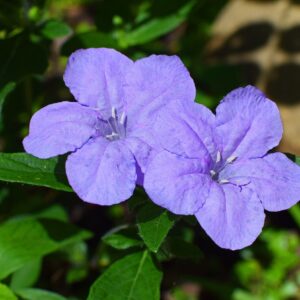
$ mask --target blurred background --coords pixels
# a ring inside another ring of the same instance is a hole
[[[0,0],[0,152],[23,152],[21,140],[27,134],[29,121],[33,113],[47,104],[72,99],[71,95],[64,85],[62,77],[68,56],[78,48],[105,47],[114,48],[135,59],[155,53],[179,55],[191,73],[198,90],[196,100],[213,110],[225,94],[236,87],[251,84],[261,88],[269,98],[277,102],[280,109],[285,130],[283,139],[279,147],[280,151],[300,155],[300,1],[280,0],[127,0]],[[296,207],[289,211],[267,215],[266,227],[258,241],[251,247],[237,252],[221,250],[208,238],[193,218],[180,222],[172,230],[171,237],[164,246],[171,255],[160,254],[164,272],[162,300],[232,299],[237,300],[271,300],[300,299],[300,210]],[[54,291],[73,299],[84,299],[90,285],[100,273],[117,258],[124,254],[100,241],[103,234],[116,225],[133,222],[134,217],[128,210],[127,204],[104,208],[82,203],[75,195],[39,188],[0,184],[0,222],[19,215],[43,213],[54,215],[93,232],[95,236],[86,242],[82,241],[45,258],[35,270],[31,285]]]

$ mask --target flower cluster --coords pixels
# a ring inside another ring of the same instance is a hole
[[[131,196],[137,183],[142,185],[153,202],[176,214],[194,215],[208,235],[221,247],[229,249],[240,249],[252,244],[262,230],[265,217],[264,210],[277,211],[287,209],[300,200],[300,168],[281,153],[267,153],[277,145],[282,137],[282,126],[279,112],[275,104],[254,87],[238,88],[227,95],[218,106],[215,115],[205,107],[194,102],[195,86],[188,72],[177,56],[154,55],[134,62],[115,50],[101,48],[96,49],[78,50],[70,56],[64,76],[64,80],[77,102],[66,101],[49,105],[38,111],[31,120],[29,134],[23,141],[26,152],[43,159],[67,153],[66,170],[69,183],[81,199],[87,202],[103,205],[110,205],[122,202]]]

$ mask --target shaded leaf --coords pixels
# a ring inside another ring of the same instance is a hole
[[[186,259],[197,261],[202,257],[202,253],[200,249],[197,246],[190,242],[188,242],[183,239],[179,237],[168,237],[162,247],[162,251],[164,252],[164,259],[169,259],[173,258]]]
[[[32,42],[27,34],[23,33],[8,39],[0,40],[0,86],[8,82],[13,81],[18,81],[29,75],[34,74],[42,74],[46,69],[48,64],[48,60],[46,51],[40,44]]]
[[[139,233],[142,238],[147,246],[151,251],[156,252],[166,237],[169,231],[173,226],[177,217],[173,215],[166,210],[157,206],[156,206],[151,203],[148,203],[140,209],[137,214],[137,220]]]
[[[66,191],[72,191],[71,187],[68,185],[63,163],[60,158],[43,159],[39,159],[30,155],[26,153],[0,153],[0,180],[8,182],[15,182],[33,185],[49,187],[54,189]]]
[[[4,129],[3,128],[3,119],[2,115],[3,107],[5,100],[9,93],[11,93],[14,89],[16,85],[15,82],[8,82],[4,87],[0,89],[0,130]]]
[[[94,31],[90,31],[92,32],[88,32],[77,34],[75,35],[64,44],[62,48],[62,54],[66,56],[68,56],[73,52],[78,49],[105,47],[112,48],[119,48],[117,41],[113,38],[111,34],[107,34],[100,32]]]
[[[96,281],[92,286],[87,300],[118,300],[122,299],[131,300],[141,299],[146,300],[160,300],[160,284],[162,277],[162,273],[157,268],[151,256],[147,250],[143,252],[140,252],[129,255],[117,261],[104,272]]]
[[[34,259],[38,259],[67,245],[90,237],[90,233],[80,229],[70,224],[55,220],[46,219],[38,221],[33,218],[23,218],[8,221],[0,226],[0,279],[4,278],[26,264],[30,262]]]
[[[143,246],[143,243],[139,238],[135,229],[133,228],[129,228],[126,226],[120,226],[116,228],[115,228],[103,236],[102,239],[106,244],[116,249],[127,249],[133,247],[139,246]]]
[[[73,31],[72,30],[67,24],[60,20],[48,20],[42,27],[40,31],[41,31],[41,34],[47,38],[52,39],[53,39],[65,36],[71,33]]]

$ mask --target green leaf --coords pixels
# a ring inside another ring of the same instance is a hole
[[[173,14],[163,17],[152,19],[146,23],[142,25],[136,29],[126,34],[125,34],[123,42],[129,46],[140,45],[151,41],[171,31],[177,27],[183,22],[185,21],[187,17],[196,2],[194,0],[186,3],[186,4]]]
[[[2,115],[3,107],[5,100],[9,93],[11,93],[14,89],[16,85],[15,82],[8,82],[2,89],[1,87],[0,94],[0,130],[4,129],[3,128],[3,119]]]
[[[18,290],[16,293],[20,296],[26,300],[66,300],[66,298],[62,296],[52,292],[40,289],[27,288],[27,289]]]
[[[33,185],[49,187],[54,189],[66,191],[72,191],[71,187],[68,185],[66,175],[65,176],[64,164],[61,160],[61,158],[41,159],[36,158],[31,155],[24,153],[0,153],[0,180],[8,182],[15,182]]]
[[[38,259],[67,245],[90,237],[90,233],[86,231],[81,230],[74,226],[57,220],[44,219],[39,221],[33,218],[24,218],[20,219],[16,219],[6,222],[0,226],[0,279],[4,278],[26,264],[30,262],[34,259]]]
[[[59,205],[53,205],[35,214],[36,217],[39,218],[54,219],[62,221],[67,222],[69,218],[67,213],[63,207]]]
[[[158,270],[156,265],[154,262],[152,257],[148,251],[144,251],[128,255],[112,264],[96,281],[92,286],[87,300],[133,300],[139,299],[148,300],[160,300],[160,284],[162,277],[162,273]]]
[[[0,283],[0,299],[3,300],[17,300],[17,298],[11,290],[5,285]]]
[[[152,204],[153,203],[148,203],[140,209],[137,214],[137,222],[139,233],[142,238],[149,249],[154,252],[157,252],[160,246],[166,237],[169,231],[173,226],[177,217],[173,215],[166,210]]]
[[[143,246],[143,243],[139,238],[134,228],[129,228],[126,226],[120,226],[116,228],[115,228],[103,236],[102,239],[106,244],[116,249],[127,249],[133,247],[139,246]]]
[[[72,30],[67,24],[62,21],[58,20],[49,20],[42,26],[41,30],[41,34],[47,38],[52,39],[54,39],[65,36],[71,33],[73,31]]]
[[[75,35],[64,44],[61,51],[63,55],[68,56],[73,52],[78,49],[95,48],[102,47],[115,48],[119,48],[117,41],[113,38],[111,34],[108,34],[100,32],[94,31],[89,31],[91,32],[86,32]]]
[[[39,277],[42,265],[42,263],[41,259],[34,259],[15,272],[12,276],[10,286],[13,290],[16,290],[30,287],[34,285],[37,281]]]

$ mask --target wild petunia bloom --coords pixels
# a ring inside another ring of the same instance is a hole
[[[69,182],[74,190],[84,201],[104,205],[109,205],[119,203],[129,198],[132,194],[137,181],[141,183],[143,179],[142,173],[146,166],[148,158],[151,153],[151,127],[147,128],[148,120],[156,111],[161,106],[176,99],[193,102],[195,94],[194,84],[188,72],[177,56],[154,55],[134,62],[115,50],[103,48],[96,49],[78,50],[70,56],[64,76],[64,80],[77,102],[62,102],[46,106],[37,112],[32,118],[28,135],[23,142],[25,151],[40,158],[47,158],[71,152],[67,159],[66,166],[66,171]],[[147,139],[148,143],[143,142]]]
[[[233,91],[226,96],[217,108],[215,117],[206,107],[195,103],[171,102],[157,113],[152,128],[164,150],[152,159],[146,171],[144,185],[147,192],[154,202],[176,214],[195,215],[202,227],[213,240],[217,244],[221,247],[236,250],[252,244],[262,230],[265,218],[264,209],[268,211],[281,211],[289,208],[300,200],[300,168],[281,153],[266,153],[271,149],[277,146],[282,136],[282,125],[278,109],[274,103],[266,98],[260,91],[253,87],[248,86]]]

